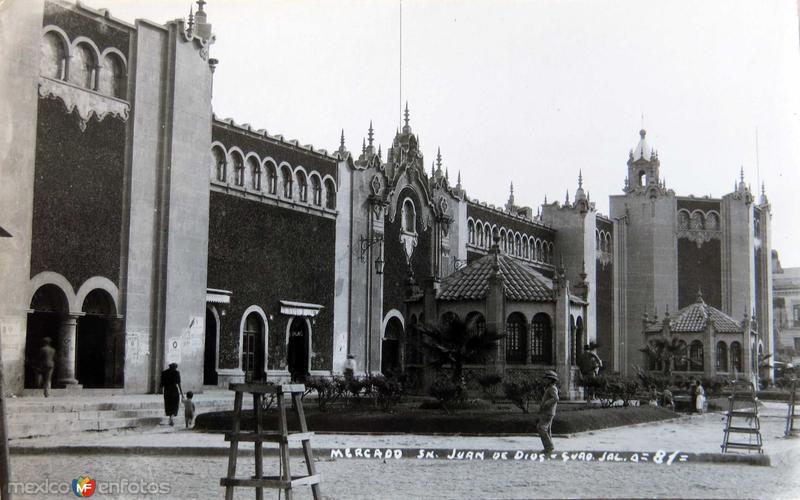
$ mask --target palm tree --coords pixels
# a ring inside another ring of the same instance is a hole
[[[650,360],[655,362],[656,366],[661,365],[664,375],[671,376],[673,361],[676,363],[684,363],[687,359],[687,345],[677,337],[674,336],[669,339],[662,337],[658,337],[651,340],[639,351],[645,353]]]
[[[429,365],[439,370],[448,364],[452,369],[452,381],[459,387],[464,388],[463,371],[464,365],[468,363],[484,363],[488,355],[496,351],[497,343],[505,335],[479,331],[476,323],[473,319],[467,323],[453,315],[452,317],[444,319],[436,326],[426,325],[419,328],[423,340],[422,347],[427,354]]]

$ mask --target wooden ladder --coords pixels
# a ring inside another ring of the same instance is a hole
[[[305,391],[305,386],[301,384],[276,385],[263,383],[250,383],[238,384],[234,383],[229,386],[235,393],[232,431],[226,434],[226,441],[231,442],[228,465],[227,477],[221,479],[220,484],[226,488],[225,495],[226,500],[232,500],[235,487],[254,487],[257,500],[263,500],[263,488],[282,489],[287,500],[292,500],[292,489],[298,486],[311,485],[314,500],[321,500],[320,485],[320,477],[316,472],[310,440],[313,435],[307,428],[301,397]],[[236,477],[236,468],[239,449],[239,442],[254,442],[255,450],[255,475],[248,478]],[[275,394],[279,416],[279,429],[275,431],[264,431],[262,421],[262,401],[266,394]],[[279,443],[280,474],[276,476],[265,476],[263,472],[263,442],[275,442]],[[289,441],[301,441],[308,474],[304,476],[292,476],[290,470],[290,459]],[[241,426],[243,393],[253,394],[254,431],[242,431]],[[300,426],[299,432],[289,432],[286,413],[286,394],[291,397],[293,407]]]
[[[723,442],[721,446],[723,454],[732,449],[738,449],[750,451],[757,451],[763,455],[762,439],[760,428],[760,422],[758,414],[758,402],[752,382],[736,382],[733,386],[732,394],[729,398],[729,404]],[[749,436],[748,442],[732,441],[734,434]],[[735,408],[736,401],[742,401],[748,404],[740,410]]]
[[[797,383],[797,379],[793,379],[792,381],[790,397],[788,404],[788,411],[785,432],[785,437],[793,437],[798,431],[794,423],[795,419],[800,417],[796,412],[796,405],[799,404],[796,397]]]

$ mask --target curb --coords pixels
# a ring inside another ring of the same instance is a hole
[[[613,451],[591,450],[561,451],[546,455],[540,451],[520,449],[448,449],[408,448],[342,447],[338,448],[316,448],[315,453],[319,460],[334,461],[340,459],[392,460],[409,459],[464,461],[488,461],[571,462],[648,463],[656,465],[699,464],[731,464],[761,466],[772,466],[769,455],[740,455],[734,454],[674,452],[659,450],[654,452],[638,451]],[[190,456],[224,457],[229,455],[229,447],[156,446],[146,447],[142,446],[122,447],[77,445],[57,447],[38,447],[10,446],[10,455],[21,456],[81,455]],[[274,457],[279,456],[279,449],[270,447],[262,450],[263,456]],[[239,448],[239,456],[251,457],[255,455],[254,448]],[[291,449],[290,455],[303,457],[301,449]]]

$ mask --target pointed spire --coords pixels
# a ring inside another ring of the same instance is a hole
[[[440,147],[438,148],[437,149],[437,155],[436,160],[437,170],[440,171],[441,171],[442,164],[442,160],[441,151]]]
[[[740,182],[744,183],[744,172],[743,167],[742,165],[740,172]]]
[[[342,152],[346,151],[344,129],[342,129],[341,132],[340,141],[340,145],[339,150]]]
[[[432,161],[431,174],[431,178],[433,179],[435,175],[435,162]]]
[[[510,195],[513,196],[514,192],[513,180],[512,182],[511,180],[510,185]]]
[[[545,193],[544,199],[544,203],[542,204],[546,205],[548,204],[547,195]]]
[[[569,205],[569,192],[570,191],[566,190],[565,205]]]
[[[194,20],[193,5],[190,5],[190,11],[188,19],[188,24],[187,33],[190,38],[192,36],[195,22]]]
[[[368,146],[371,147],[373,146],[374,129],[373,128],[372,120],[370,120],[370,123],[368,131]]]
[[[762,196],[765,196],[765,184],[762,180],[761,192]]]
[[[457,183],[456,188],[461,189],[462,189],[461,180],[461,173],[459,169],[457,179]]]
[[[366,147],[367,149],[366,142],[366,141],[363,137],[362,139],[362,154],[366,154]]]
[[[449,183],[449,170],[446,166],[445,169],[445,178]]]
[[[408,105],[408,101],[406,101],[404,113],[404,120],[403,133],[410,133],[411,129],[409,122],[410,122],[410,115]]]
[[[381,146],[379,143],[378,152],[378,157],[380,161],[382,158],[382,153]]]
[[[582,169],[579,169],[578,186],[580,188],[584,187],[583,186]]]

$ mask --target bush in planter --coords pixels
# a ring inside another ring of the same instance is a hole
[[[455,383],[449,378],[439,377],[431,385],[428,391],[428,393],[438,401],[441,407],[446,413],[450,414],[449,405],[464,398],[464,392],[461,386]]]
[[[521,409],[523,413],[529,413],[529,406],[532,400],[540,400],[544,392],[545,386],[543,382],[537,382],[526,379],[520,380],[512,380],[503,383],[505,397],[511,401],[514,405]]]
[[[478,383],[481,387],[484,394],[493,403],[495,402],[495,398],[498,388],[502,382],[502,377],[498,374],[494,373],[490,373],[481,376],[477,379]]]
[[[622,401],[623,407],[631,406],[631,401],[637,398],[640,388],[637,379],[633,377],[623,377],[617,374],[611,375],[601,375],[596,377],[598,385],[597,389],[597,395],[602,407],[609,407],[614,405],[618,401]]]

